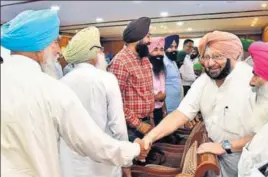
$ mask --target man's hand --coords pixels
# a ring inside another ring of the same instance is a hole
[[[131,169],[129,168],[122,168],[123,177],[132,177],[131,173]]]
[[[151,148],[153,141],[147,136],[146,135],[143,139],[144,145],[144,149],[147,150],[151,149]]]
[[[145,162],[145,158],[146,158],[151,148],[150,146],[148,149],[145,149],[144,147],[145,145],[143,140],[142,140],[138,138],[137,137],[134,141],[134,143],[138,143],[140,146],[140,153],[138,157],[136,159],[140,161]]]
[[[212,153],[216,155],[221,155],[225,153],[226,151],[223,149],[221,144],[220,143],[216,143],[210,142],[208,143],[204,143],[200,145],[197,151],[198,154],[208,153]]]
[[[151,125],[144,122],[141,123],[141,124],[137,129],[139,132],[145,135],[146,134],[153,128]]]

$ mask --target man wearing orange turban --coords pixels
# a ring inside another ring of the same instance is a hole
[[[260,42],[254,42],[249,48],[249,52],[253,58],[254,68],[253,70],[254,74],[250,82],[250,85],[255,88],[257,95],[256,104],[252,117],[252,121],[248,122],[249,126],[251,127],[253,132],[256,133],[253,139],[243,149],[241,157],[238,166],[239,177],[250,177],[267,176],[268,173],[264,174],[264,175],[257,169],[268,162],[268,137],[267,139],[268,131],[268,43]]]
[[[219,31],[215,31],[205,35],[200,41],[199,46],[200,58],[200,62],[204,67],[206,73],[203,74],[193,83],[191,88],[176,110],[170,114],[155,128],[144,138],[146,146],[174,131],[189,121],[193,119],[200,110],[202,113],[208,134],[214,142],[201,144],[197,153],[203,153],[208,152],[218,155],[221,171],[220,176],[229,177],[238,177],[238,171],[237,166],[243,146],[252,138],[252,134],[246,122],[250,121],[253,106],[255,102],[255,95],[249,84],[252,74],[252,68],[247,64],[237,60],[241,58],[242,50],[242,45],[239,38],[233,34]],[[209,176],[217,176],[214,174],[209,174]]]

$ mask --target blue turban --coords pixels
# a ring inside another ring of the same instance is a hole
[[[6,48],[12,51],[29,52],[35,52],[40,51],[44,49],[49,46],[52,42],[58,38],[59,34],[59,28],[60,22],[57,13],[57,11],[48,9],[50,10],[39,10],[37,11],[29,10],[19,13],[15,18],[1,26],[1,45]]]
[[[170,47],[174,40],[175,40],[175,41],[178,46],[179,42],[179,35],[169,35],[171,36],[167,36],[165,39],[165,48],[164,46],[165,51]]]

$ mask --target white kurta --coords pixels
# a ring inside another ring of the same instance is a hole
[[[186,55],[182,66],[180,67],[180,71],[182,79],[182,85],[185,86],[191,86],[197,77],[194,72],[194,70],[193,66],[196,60],[199,60],[197,59],[192,60],[190,57],[190,55]]]
[[[14,55],[6,62],[1,67],[1,166],[1,177],[60,177],[59,147],[58,142],[60,136],[64,139],[67,145],[82,156],[87,156],[96,161],[112,165],[121,165],[126,166],[131,164],[133,158],[139,154],[140,149],[138,144],[124,141],[117,141],[111,138],[100,129],[89,115],[73,91],[63,84],[49,76],[41,72],[40,66],[33,59],[18,55]]]
[[[268,121],[267,123],[268,117],[268,102],[266,101],[258,105],[257,103],[252,116],[253,118],[260,121],[259,125],[252,127],[255,129],[252,131],[256,132],[255,136],[253,138],[243,149],[241,157],[238,166],[239,173],[239,177],[254,177],[253,175],[254,171],[262,165],[266,163],[268,163],[268,137],[267,139],[268,131]],[[257,126],[262,125],[261,128]],[[263,124],[263,122],[267,122]]]
[[[247,126],[246,122],[250,121],[253,108],[255,104],[255,98],[256,94],[252,92],[249,82],[252,76],[252,68],[244,62],[238,62],[232,72],[228,75],[223,84],[219,88],[216,84],[206,73],[203,74],[193,83],[191,88],[180,104],[178,110],[182,112],[191,120],[195,117],[199,110],[201,111],[209,137],[215,142],[221,143],[224,139],[230,141],[239,139],[252,134],[251,129]],[[225,154],[219,159],[220,161],[222,176],[237,177],[237,164],[241,153],[234,153],[229,155]]]
[[[128,141],[127,128],[123,110],[123,106],[122,99],[119,86],[116,77],[112,74],[101,70],[94,67],[94,66],[87,63],[83,63],[76,65],[74,70],[61,79],[62,82],[67,85],[76,93],[83,105],[94,120],[101,129],[106,133],[112,137],[116,139],[124,141]],[[88,158],[82,157],[77,154],[69,149],[68,147],[64,146],[66,148],[66,153],[61,155],[70,156],[68,157],[63,157],[66,159],[62,165],[63,169],[64,177],[94,177],[118,177],[122,176],[121,167],[108,165],[100,163],[97,163]],[[66,162],[68,158],[70,162]]]

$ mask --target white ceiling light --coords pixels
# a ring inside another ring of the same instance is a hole
[[[103,19],[98,17],[97,19],[96,17],[96,22],[103,22]]]
[[[55,6],[51,6],[50,9],[53,10],[57,11],[60,10],[60,7],[56,5]]]
[[[177,22],[177,24],[176,22],[177,26],[181,26],[185,23],[183,22]]]
[[[261,6],[261,7],[266,8],[267,6],[266,2],[265,4],[264,2]]]
[[[192,28],[189,28],[186,30],[191,31],[192,31]]]
[[[160,16],[164,17],[167,17],[169,15],[168,12],[162,12],[161,11]]]

